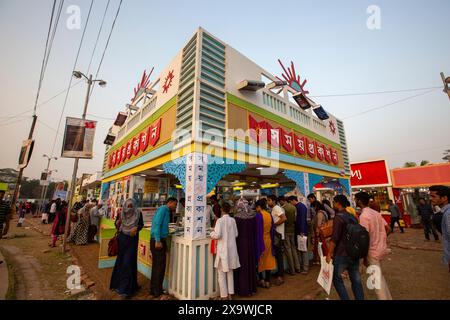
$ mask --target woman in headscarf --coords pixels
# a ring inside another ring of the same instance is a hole
[[[86,203],[78,212],[78,222],[76,223],[73,231],[69,237],[68,240],[69,243],[72,242],[76,245],[86,245],[88,242],[88,235],[90,223],[90,210],[94,205],[91,203]]]
[[[139,231],[144,227],[143,219],[141,211],[137,207],[135,202],[132,198],[125,201],[125,202],[122,210],[116,220],[115,224],[118,231],[118,253],[111,279],[110,289],[114,290],[124,299],[133,295],[138,290],[137,275],[137,259],[138,253]]]
[[[256,213],[250,206],[248,202],[245,198],[240,198],[236,204],[236,212],[235,219],[238,231],[238,236],[236,240],[239,259],[241,266],[239,269],[234,270],[234,275],[235,293],[241,296],[250,296],[256,293],[257,287],[257,275],[255,271],[257,266],[256,249],[257,234]]]
[[[274,248],[273,244],[275,231],[273,218],[267,210],[266,202],[262,199],[257,201],[255,206],[257,213],[256,217],[257,225],[257,233],[256,252],[258,260],[258,271],[260,275],[260,286],[266,288],[270,288],[270,280],[272,271],[276,268],[276,261],[274,255]]]

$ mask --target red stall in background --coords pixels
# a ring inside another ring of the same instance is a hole
[[[405,212],[401,201],[400,190],[393,190],[392,187],[391,176],[386,160],[382,159],[379,160],[375,160],[356,163],[351,163],[351,187],[357,189],[376,189],[380,188],[387,191],[389,198],[395,201],[403,214]],[[402,217],[408,227],[411,225],[410,215],[406,214]],[[382,214],[382,215],[386,222],[390,224],[390,214]]]
[[[367,162],[353,163],[351,165],[351,172],[352,174],[350,182],[352,187],[358,187],[362,188],[373,187],[386,187],[391,186],[391,182],[388,168],[385,160],[376,160]]]

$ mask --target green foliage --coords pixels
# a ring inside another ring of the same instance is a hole
[[[414,162],[406,162],[404,165],[405,168],[414,167],[415,167],[418,165]]]

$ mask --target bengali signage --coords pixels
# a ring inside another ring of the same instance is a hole
[[[160,118],[140,132],[135,136],[131,138],[127,141],[120,147],[109,154],[108,161],[108,168],[111,169],[120,165],[121,165],[131,159],[132,156],[137,156],[147,151],[150,147],[154,147],[160,139],[161,130],[161,126],[162,120]]]
[[[280,127],[276,128],[272,127],[269,122],[264,120],[258,121],[251,115],[249,115],[249,120],[250,138],[258,144],[265,143],[269,146],[291,153],[295,151],[295,153],[301,156],[306,156],[312,160],[321,161],[333,165],[339,165],[339,155],[338,150],[332,148],[311,138],[293,131],[288,131]]]

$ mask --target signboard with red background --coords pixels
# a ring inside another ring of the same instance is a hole
[[[257,143],[266,143],[274,148],[279,148],[284,151],[290,153],[294,151],[301,156],[307,155],[311,160],[324,162],[336,166],[339,164],[339,155],[338,150],[332,148],[303,135],[293,131],[287,131],[281,127],[276,128],[272,127],[266,120],[258,121],[251,115],[249,115],[249,126],[251,139]]]
[[[161,118],[160,118],[128,141],[124,143],[122,147],[114,151],[109,155],[108,162],[108,168],[111,169],[128,161],[132,156],[136,156],[141,153],[143,153],[150,147],[148,146],[154,147],[157,143],[160,138],[161,126]]]
[[[351,186],[355,187],[362,186],[360,187],[377,186],[387,186],[391,185],[390,177],[386,162],[385,160],[374,160],[376,161],[371,161],[351,164]]]

